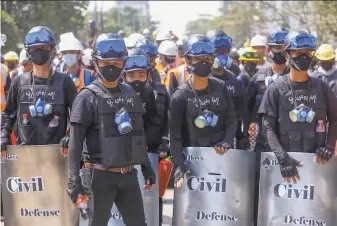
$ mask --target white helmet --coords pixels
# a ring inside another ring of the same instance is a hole
[[[26,51],[25,48],[23,48],[20,53],[19,56],[19,63],[22,64],[24,60],[25,61],[28,61],[29,59]]]
[[[144,35],[137,33],[133,33],[127,38],[131,40],[131,42],[135,42],[136,43],[135,45],[147,44],[146,43],[146,37],[145,39]]]
[[[65,33],[60,35],[60,40],[61,40],[59,44],[59,50],[60,52],[72,50],[79,51],[83,51],[83,46],[79,40],[75,38],[75,37],[72,32],[68,32],[70,33]]]
[[[158,52],[159,53],[163,55],[170,56],[176,56],[178,53],[178,48],[174,41],[168,40],[166,40],[164,41],[159,45]]]
[[[90,62],[92,59],[92,57],[93,49],[87,48],[89,49],[86,49],[82,52],[84,53],[81,58],[83,64],[87,66],[90,66],[91,65]]]
[[[0,45],[0,46],[4,46],[4,44],[5,44],[7,40],[7,36],[5,34],[1,34]]]
[[[150,32],[149,29],[145,28],[143,31],[143,35],[147,35],[151,33]]]
[[[156,41],[158,41],[171,40],[171,35],[168,31],[162,32],[163,31],[159,32],[157,36],[156,37]]]
[[[251,47],[258,46],[266,46],[267,41],[267,37],[260,35],[255,35],[251,40],[250,45]]]

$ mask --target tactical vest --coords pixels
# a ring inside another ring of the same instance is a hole
[[[167,93],[165,86],[162,84],[158,84],[155,89],[154,92],[155,96],[157,113],[151,120],[149,124],[145,129],[146,138],[146,142],[149,147],[149,151],[157,151],[151,149],[155,149],[157,148],[152,148],[152,146],[159,146],[162,140],[162,132],[165,118],[165,114],[167,110],[165,106],[166,98],[168,94]]]
[[[258,112],[260,106],[265,92],[267,87],[265,83],[265,79],[267,75],[269,69],[259,69],[257,73],[256,72],[257,79],[256,77],[257,90],[257,94],[255,98],[255,105],[253,109],[252,116],[252,122],[256,122],[261,120],[257,120]]]
[[[337,69],[335,72],[328,76],[324,74],[319,72],[316,70],[312,75],[312,77],[316,77],[322,80],[327,83],[334,93],[336,97],[337,95]]]
[[[311,123],[303,122],[292,122],[289,117],[289,112],[295,108],[293,95],[288,81],[289,77],[288,75],[275,81],[278,87],[280,93],[279,106],[279,125],[280,143],[283,149],[288,152],[299,152],[314,153],[318,147],[326,145],[326,132],[316,132],[316,128],[318,124],[318,120],[323,120],[325,128],[327,121],[326,102],[323,96],[321,84],[317,79],[311,78],[311,87],[309,91],[309,106],[315,113],[315,117]],[[294,90],[297,101],[297,105],[303,104],[307,105],[307,90]]]
[[[66,75],[59,73],[55,73],[52,78],[53,84],[48,85],[48,97],[46,103],[52,105],[52,113],[46,116],[39,117],[41,116],[32,117],[29,108],[30,105],[35,105],[33,90],[32,73],[25,73],[20,76],[20,88],[18,93],[19,101],[19,106],[17,116],[18,134],[18,144],[23,145],[36,145],[59,144],[60,140],[64,137],[66,130],[66,121],[68,112],[68,108],[64,104],[64,77]],[[35,85],[36,102],[40,98],[44,101],[45,95],[46,85]],[[48,125],[57,113],[59,114],[58,124],[55,128]],[[23,125],[23,114],[27,114],[28,118],[28,125]]]
[[[101,153],[94,157],[99,157],[104,168],[121,167],[142,164],[148,162],[148,158],[146,148],[143,120],[142,117],[145,111],[142,103],[140,99],[133,89],[129,85],[123,84],[119,84],[119,88],[121,89],[121,93],[108,93],[95,83],[93,83],[83,89],[88,89],[96,94],[98,102],[97,108],[98,116],[100,145]],[[115,122],[115,113],[123,107],[126,109],[131,119],[132,131],[126,134],[120,134],[118,127]]]
[[[242,118],[242,114],[241,110],[242,108],[241,93],[242,95],[240,83],[235,79],[229,79],[225,81],[224,81],[228,92],[231,96],[233,101],[234,106],[236,115],[238,120],[239,120]]]
[[[223,140],[225,136],[226,128],[226,119],[224,116],[228,108],[226,100],[223,90],[225,88],[220,82],[213,78],[209,78],[209,90],[211,91],[208,95],[200,96],[196,98],[192,92],[184,92],[185,97],[187,100],[187,109],[186,118],[188,130],[188,145],[192,147],[212,147],[216,143]],[[200,128],[196,127],[194,123],[195,119],[199,116],[199,113],[206,109],[211,111],[218,116],[218,121],[215,127],[208,126],[204,128]],[[191,90],[187,82],[181,86],[177,89],[186,90]]]

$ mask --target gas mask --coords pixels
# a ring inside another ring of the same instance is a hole
[[[315,112],[310,108],[306,106],[303,103],[293,110],[289,112],[289,118],[294,122],[306,122],[311,123],[315,116]]]
[[[118,127],[120,134],[126,134],[130,132],[132,130],[131,119],[126,109],[123,106],[117,113],[116,111],[115,118],[115,122]]]
[[[216,126],[218,120],[218,116],[216,115],[212,112],[208,110],[205,110],[196,118],[194,122],[196,127],[201,128],[205,128],[207,126],[212,126],[212,127]]]
[[[49,115],[52,111],[52,105],[48,104],[47,104],[40,98],[39,98],[35,105],[30,105],[29,108],[30,113],[32,117],[41,116],[45,116]]]
[[[275,81],[277,80],[275,79],[277,79],[281,76],[279,74],[275,74],[272,76],[266,76],[265,81],[265,85],[268,86]]]
[[[76,76],[78,75],[71,75],[73,74],[70,75],[76,87],[78,87],[80,84],[80,79]]]

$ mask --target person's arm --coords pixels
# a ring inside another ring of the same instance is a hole
[[[177,82],[176,77],[173,72],[167,76],[170,76],[169,81],[168,90],[169,96],[173,96],[172,95],[174,91],[178,86],[178,80]]]
[[[169,133],[169,98],[168,93],[166,93],[165,98],[165,110],[164,121],[162,129],[162,137],[163,139],[167,139],[168,141]]]
[[[252,114],[255,106],[257,91],[257,86],[255,77],[253,77],[252,80],[249,81],[247,88],[245,91],[246,101],[246,110],[247,108],[246,115],[246,124],[249,126],[252,121]]]
[[[327,121],[329,122],[329,126],[328,130],[326,147],[332,150],[336,149],[335,148],[335,144],[337,137],[337,99],[330,87],[324,83],[323,86],[324,86],[322,90],[324,95],[324,99],[326,100],[327,112]]]
[[[237,118],[236,118],[234,106],[232,98],[228,92],[227,88],[224,83],[224,89],[227,105],[227,110],[225,115],[219,117],[223,117],[226,119],[225,122],[226,126],[225,124],[226,133],[223,141],[229,144],[233,144],[236,133],[237,127]]]
[[[83,144],[87,132],[87,128],[85,125],[78,123],[71,123],[70,126],[70,130],[69,151],[68,155],[69,171],[69,176],[70,178],[74,178],[79,177],[80,166],[81,156],[82,156]]]
[[[183,151],[183,125],[186,109],[186,103],[184,99],[183,93],[182,91],[178,89],[173,94],[171,98],[170,107],[170,119],[171,119],[169,123],[170,145],[170,150],[173,157],[174,161],[179,167],[182,172],[185,172],[184,156]]]

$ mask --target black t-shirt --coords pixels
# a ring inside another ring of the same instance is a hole
[[[90,29],[89,36],[89,47],[91,47],[93,43],[95,35],[96,36],[98,32],[98,31],[96,27],[94,27]]]
[[[238,65],[237,65],[233,63],[232,63],[231,67],[228,69],[237,76],[241,73],[241,71]]]
[[[155,102],[155,98],[153,90],[151,86],[146,86],[143,91],[139,96],[142,102],[146,112],[145,113],[143,116],[143,120],[144,124],[145,127],[150,124],[151,119],[157,114],[156,104]]]

